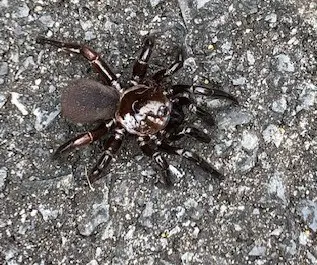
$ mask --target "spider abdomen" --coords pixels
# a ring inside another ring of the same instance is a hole
[[[110,86],[104,85],[96,81],[87,79],[79,79],[71,82],[64,90],[61,98],[62,112],[63,116],[77,123],[91,123],[102,120],[107,120],[113,118],[120,98],[120,96],[116,89]]]
[[[165,128],[169,120],[172,105],[168,98],[164,95],[163,90],[159,87],[155,88],[144,85],[136,85],[125,91],[121,97],[120,104],[116,113],[116,119],[129,133],[141,136],[152,135]]]

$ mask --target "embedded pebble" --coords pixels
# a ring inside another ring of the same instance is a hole
[[[56,107],[56,109],[54,111],[50,112],[43,110],[42,110],[39,108],[35,108],[33,112],[36,118],[34,126],[37,131],[40,131],[44,129],[59,115],[60,111],[59,107]]]
[[[247,60],[249,65],[254,65],[255,61],[255,58],[252,52],[251,51],[247,51],[246,56],[247,56]]]
[[[280,54],[274,57],[277,59],[277,70],[281,72],[294,72],[295,70],[294,64],[291,60],[291,59],[288,55],[284,54]]]
[[[282,128],[278,128],[276,125],[272,124],[270,124],[263,132],[262,134],[265,142],[269,143],[273,142],[277,148],[278,147],[279,147],[283,139],[284,134],[284,130]]]
[[[284,205],[287,205],[286,190],[286,186],[285,188],[284,182],[279,172],[275,172],[273,176],[269,179],[268,188],[268,193],[277,197],[283,201]]]
[[[308,200],[302,200],[297,208],[298,213],[303,219],[310,229],[311,229],[315,232],[317,232],[317,203],[316,201]]]
[[[39,209],[38,209],[42,216],[44,221],[53,220],[51,219],[56,219],[58,217],[59,211],[57,210],[52,210],[48,208],[44,207],[45,206],[41,204],[40,206],[39,204]]]
[[[283,97],[277,100],[272,103],[272,110],[278,113],[284,113],[287,107],[287,102],[285,98],[286,97]]]
[[[150,0],[150,3],[152,7],[154,7],[160,3],[161,2],[163,1],[161,0]]]
[[[47,27],[53,27],[54,23],[55,23],[51,16],[49,15],[44,15],[39,18],[39,19],[41,23]]]
[[[94,231],[100,224],[108,222],[109,218],[109,205],[103,202],[101,203],[97,203],[92,205],[91,215],[90,215],[86,218],[86,222],[83,220],[79,223],[78,228],[80,234],[86,236],[90,236]]]
[[[238,85],[236,86],[240,85],[244,85],[246,82],[246,78],[244,77],[239,77],[237,78],[232,80],[232,84],[234,85]]]
[[[272,23],[276,23],[277,21],[277,14],[273,13],[270,14],[265,17],[265,21]]]
[[[221,129],[229,129],[227,128],[233,129],[238,125],[246,124],[250,122],[252,118],[251,114],[241,111],[233,111],[229,113],[224,115],[219,119],[218,123],[218,127]]]
[[[266,248],[265,246],[254,246],[250,252],[248,253],[250,257],[251,256],[265,256]]]
[[[302,85],[302,92],[299,97],[299,101],[302,102],[296,108],[296,112],[298,112],[302,110],[307,110],[315,104],[317,92],[317,88],[314,84],[310,83],[306,83]]]
[[[13,17],[20,18],[24,18],[28,16],[29,14],[30,9],[29,8],[26,4],[27,3],[23,3],[22,5],[17,7],[17,8],[13,13]]]
[[[241,144],[243,148],[249,151],[250,151],[258,147],[258,137],[256,135],[252,133],[247,131],[243,131],[242,139]]]
[[[1,108],[5,105],[7,101],[7,97],[3,94],[0,94],[0,108]]]
[[[7,169],[5,167],[1,167],[3,168],[0,168],[0,190],[3,190],[5,187],[5,183],[7,176]]]
[[[7,62],[1,62],[0,65],[0,76],[3,76],[8,74],[8,69],[9,71],[8,64]]]
[[[202,8],[205,4],[211,1],[212,0],[198,0],[196,1],[197,5],[197,9],[198,9]]]

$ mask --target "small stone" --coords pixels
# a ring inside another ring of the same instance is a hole
[[[90,214],[85,220],[81,220],[80,224],[78,225],[78,229],[80,234],[86,236],[90,236],[100,224],[105,223],[107,223],[109,219],[109,204],[102,202],[100,203],[96,203],[92,205],[92,210],[91,208]]]
[[[286,190],[286,188],[284,182],[280,173],[279,172],[275,172],[273,176],[269,179],[268,188],[268,193],[282,200],[282,202],[286,205],[287,205]]]
[[[0,108],[1,108],[5,105],[7,101],[7,97],[3,94],[0,94]]]
[[[302,200],[297,208],[298,213],[303,219],[310,229],[312,229],[315,233],[317,230],[317,202],[310,200]]]
[[[237,78],[232,80],[232,84],[235,85],[244,85],[246,82],[246,78],[244,77],[239,77]]]
[[[277,14],[273,13],[270,14],[265,17],[265,21],[269,22],[270,23],[276,23],[277,21]]]
[[[44,207],[41,203],[41,205],[39,205],[39,211],[41,214],[44,220],[44,221],[53,220],[51,219],[56,219],[58,217],[59,211],[57,210],[52,210],[48,208]]]
[[[286,97],[283,97],[277,100],[272,103],[272,110],[278,113],[284,113],[287,107],[287,102],[285,98]]]
[[[258,147],[258,137],[254,134],[247,131],[243,131],[242,140],[241,144],[243,148],[249,151],[253,150]]]
[[[302,110],[307,110],[315,104],[317,93],[317,88],[314,84],[310,83],[306,83],[301,86],[302,92],[299,97],[300,104],[296,107],[296,112],[298,112]]]
[[[41,23],[47,27],[49,27],[49,28],[54,26],[54,22],[55,23],[50,15],[44,15],[39,18],[39,19]]]
[[[295,70],[294,64],[291,60],[291,58],[287,55],[285,54],[281,54],[274,57],[277,59],[277,70],[281,72],[294,72]]]
[[[0,76],[3,76],[8,74],[8,69],[9,71],[8,64],[7,62],[1,62],[0,65]]]
[[[249,256],[265,256],[266,248],[265,246],[254,246],[250,252],[249,251]]]
[[[59,107],[56,107],[54,111],[50,112],[43,110],[42,110],[39,108],[34,109],[33,114],[34,114],[36,118],[34,126],[37,131],[40,131],[44,129],[57,117],[60,112],[60,111]]]
[[[0,168],[0,190],[4,190],[5,186],[5,182],[7,177],[7,169],[5,167],[1,167],[3,168]]]
[[[28,16],[29,14],[30,9],[29,8],[24,2],[22,5],[17,7],[17,8],[13,13],[13,17],[20,18],[24,18]]]
[[[252,117],[251,114],[248,113],[243,111],[233,111],[223,116],[218,122],[218,127],[221,129],[229,129],[227,128],[233,129],[238,125],[246,124],[250,122]]]
[[[163,1],[161,0],[150,0],[150,3],[152,7],[158,6],[157,5],[161,2]]]
[[[255,61],[255,58],[252,52],[251,51],[247,51],[246,55],[247,59],[249,65],[254,65]]]
[[[272,124],[270,124],[263,132],[262,134],[265,142],[269,143],[272,142],[274,143],[276,147],[279,147],[283,139],[284,134],[284,130],[282,128],[278,128],[276,125]]]

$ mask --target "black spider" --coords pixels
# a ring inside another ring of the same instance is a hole
[[[88,132],[78,135],[59,147],[53,156],[57,157],[78,147],[85,146],[99,139],[107,133],[112,132],[111,136],[104,144],[104,151],[89,175],[89,181],[93,182],[100,178],[102,173],[119,149],[126,134],[129,133],[137,136],[138,143],[144,154],[152,158],[162,170],[162,176],[161,181],[167,185],[171,184],[169,173],[169,166],[162,154],[163,152],[180,155],[194,162],[202,169],[221,179],[222,175],[207,162],[195,153],[170,144],[171,142],[179,139],[185,135],[190,135],[203,142],[210,142],[210,137],[198,129],[191,126],[182,126],[185,118],[183,108],[185,107],[197,114],[199,118],[209,124],[213,124],[213,119],[209,113],[197,106],[192,95],[197,94],[219,98],[225,98],[234,102],[238,101],[231,95],[218,89],[203,86],[187,85],[174,85],[170,87],[165,87],[162,82],[164,78],[169,77],[183,66],[184,57],[181,48],[179,51],[174,62],[169,68],[160,70],[150,77],[145,77],[154,42],[153,38],[149,36],[145,40],[141,54],[134,64],[132,78],[125,89],[121,88],[116,76],[105,62],[101,59],[99,54],[87,46],[73,43],[67,43],[41,37],[36,38],[37,43],[53,45],[66,51],[83,55],[91,64],[103,80],[104,84],[88,79],[81,79],[71,82],[61,95],[62,115],[76,123],[99,123],[98,127]]]

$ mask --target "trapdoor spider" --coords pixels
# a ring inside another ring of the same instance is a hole
[[[193,162],[206,171],[218,178],[222,178],[222,174],[215,169],[206,161],[195,153],[186,149],[172,145],[171,142],[179,139],[185,135],[189,135],[203,142],[209,143],[210,139],[208,135],[195,127],[183,125],[185,118],[184,107],[195,113],[199,118],[209,124],[213,125],[213,119],[210,114],[196,104],[193,96],[197,94],[219,98],[223,98],[238,102],[233,96],[219,89],[202,86],[180,84],[167,87],[162,83],[163,79],[172,75],[183,66],[184,57],[183,50],[179,49],[175,60],[168,68],[160,70],[150,77],[146,77],[147,70],[154,43],[153,37],[149,36],[145,39],[140,56],[134,63],[131,80],[127,84],[127,88],[122,88],[115,75],[107,64],[98,53],[87,46],[73,43],[68,43],[42,37],[36,39],[37,43],[53,45],[65,51],[81,55],[87,59],[100,76],[104,84],[88,79],[80,79],[71,82],[63,92],[61,98],[62,114],[67,118],[76,123],[99,123],[98,127],[88,132],[78,135],[62,145],[55,151],[55,158],[76,148],[87,145],[99,139],[108,133],[112,133],[104,144],[104,150],[98,161],[89,174],[89,181],[93,182],[100,178],[103,172],[118,151],[126,134],[128,133],[136,136],[140,148],[145,155],[153,159],[163,172],[159,180],[167,185],[171,185],[169,166],[162,153],[166,153],[179,155]]]

